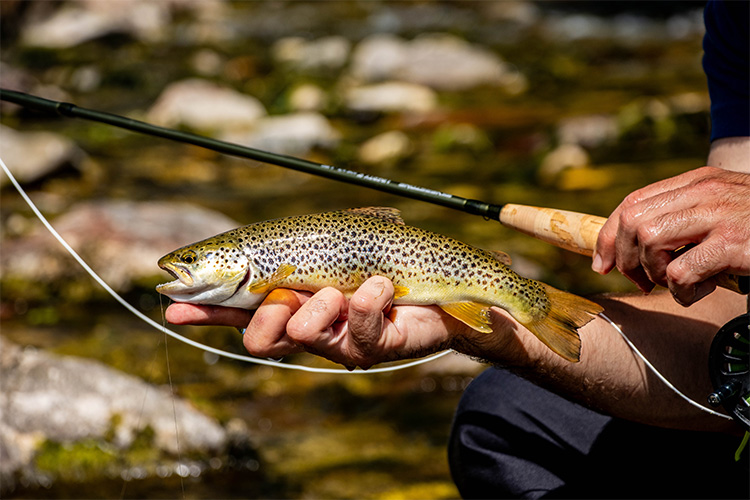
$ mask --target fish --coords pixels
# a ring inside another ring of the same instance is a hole
[[[601,306],[589,300],[517,274],[509,267],[510,259],[505,253],[484,250],[443,235],[405,224],[398,209],[387,207],[364,207],[314,214],[287,217],[246,225],[180,248],[160,258],[157,264],[176,280],[156,286],[157,291],[177,302],[225,306],[253,310],[259,306],[268,293],[277,288],[316,292],[326,287],[334,287],[348,297],[368,278],[378,275],[390,279],[394,286],[394,305],[436,305],[448,314],[479,332],[492,333],[490,309],[494,306],[504,309],[555,353],[572,362],[580,361],[581,341],[577,330],[603,310]]]

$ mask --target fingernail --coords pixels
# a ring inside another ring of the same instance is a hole
[[[669,282],[669,289],[675,301],[684,307],[688,306],[694,302],[696,294],[696,290],[695,286],[688,288],[684,288],[678,289],[674,286],[672,282]]]
[[[603,274],[603,260],[599,254],[594,252],[592,266],[592,270],[600,274]]]
[[[700,282],[696,287],[695,295],[692,302],[697,302],[711,293],[715,288],[715,284],[708,282]]]

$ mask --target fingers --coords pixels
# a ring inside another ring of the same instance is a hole
[[[651,208],[663,207],[666,200],[662,199],[656,205],[651,198],[683,187],[711,171],[718,170],[711,167],[704,167],[678,176],[651,184],[630,194],[623,201],[612,213],[602,228],[599,234],[591,268],[601,274],[606,274],[615,268],[618,261],[616,251],[617,240],[621,238],[621,227],[635,224],[644,212],[644,203],[650,203]],[[633,245],[634,241],[631,233],[628,242]]]
[[[375,276],[369,279],[355,291],[350,300],[334,289],[325,289],[317,293],[299,309],[287,326],[288,336],[309,351],[350,368],[360,367],[366,369],[381,362],[422,356],[447,348],[453,330],[458,322],[444,313],[438,307],[416,306],[406,306],[392,307],[394,286],[389,279]]]
[[[384,277],[372,277],[359,287],[349,301],[340,292],[331,288],[322,290],[301,307],[299,311],[289,322],[287,329],[289,336],[302,345],[309,351],[323,356],[352,368],[356,366],[367,368],[382,360],[387,350],[382,342],[385,323],[385,313],[390,307],[393,297],[393,284]],[[388,357],[394,353],[388,352]]]
[[[358,350],[358,355],[367,356],[376,348],[382,336],[385,316],[392,303],[394,291],[392,282],[382,277],[377,276],[369,279],[355,292],[350,301],[348,312],[348,327],[351,338],[352,346]]]
[[[712,236],[699,245],[689,249],[665,267],[669,289],[676,301],[686,307],[714,291],[716,285],[715,281],[711,277],[727,268],[727,263],[732,261],[728,253],[731,246],[722,236]]]
[[[302,351],[301,347],[291,338],[286,333],[288,322],[309,298],[309,294],[286,289],[276,289],[270,292],[247,325],[243,339],[243,344],[250,354],[261,357],[279,358],[294,353]]]
[[[229,326],[239,328],[244,328],[250,320],[252,312],[242,309],[204,305],[198,305],[183,303],[173,303],[165,310],[165,319],[170,323],[177,325],[185,325],[189,324],[200,325],[214,325]]]
[[[599,272],[608,272],[615,266],[645,292],[651,291],[655,283],[670,288],[681,303],[688,304],[713,291],[714,283],[708,278],[726,269],[742,270],[746,268],[745,259],[748,235],[742,228],[747,228],[750,215],[747,199],[750,188],[750,177],[709,167],[705,167],[647,187],[628,196],[612,215],[601,231],[592,268]],[[686,245],[697,245],[681,258],[673,253]]]

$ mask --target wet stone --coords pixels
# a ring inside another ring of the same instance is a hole
[[[52,221],[53,226],[62,236],[101,276],[111,286],[117,291],[129,290],[136,281],[165,275],[157,266],[157,260],[163,255],[181,246],[241,225],[218,212],[184,203],[108,200],[93,202],[84,202],[74,205],[63,215]],[[0,270],[5,280],[13,279],[36,283],[53,284],[60,281],[85,276],[84,271],[80,266],[72,266],[70,257],[60,244],[49,236],[46,229],[38,227],[31,234],[3,242],[4,250],[0,256]]]
[[[217,421],[199,412],[185,401],[170,394],[168,389],[155,387],[135,377],[117,371],[97,361],[70,356],[59,356],[31,348],[21,348],[0,336],[0,375],[3,381],[3,390],[0,394],[0,430],[0,447],[5,458],[0,467],[0,476],[7,480],[22,468],[33,468],[38,454],[45,443],[61,443],[70,448],[76,443],[98,441],[100,450],[106,451],[108,447],[125,450],[132,446],[138,435],[150,429],[152,447],[173,455],[180,453],[215,454],[227,445],[227,433]],[[175,431],[175,418],[180,429],[179,442]]]

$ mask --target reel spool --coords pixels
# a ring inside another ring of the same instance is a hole
[[[750,313],[746,313],[731,320],[720,329],[712,342],[709,353],[709,375],[715,391],[708,396],[708,401],[711,406],[717,407],[721,405],[729,412],[732,417],[744,427],[746,431],[750,431]]]

